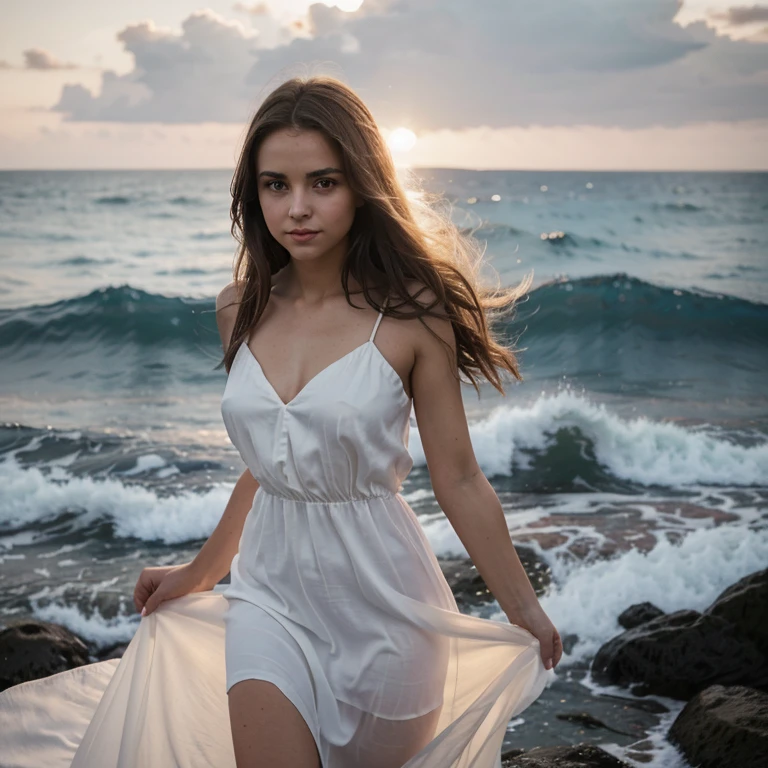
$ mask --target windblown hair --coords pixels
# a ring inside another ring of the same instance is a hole
[[[390,151],[368,108],[351,88],[331,76],[318,75],[294,78],[283,82],[264,99],[249,125],[231,185],[231,230],[239,245],[232,275],[241,297],[230,343],[222,362],[228,372],[237,350],[265,309],[271,289],[271,277],[289,262],[289,252],[272,237],[265,223],[258,196],[256,160],[259,147],[266,137],[280,129],[320,131],[343,157],[343,170],[350,186],[366,203],[358,208],[349,234],[348,256],[342,268],[342,287],[351,307],[348,279],[350,273],[359,284],[368,305],[392,317],[449,317],[455,333],[457,365],[477,390],[480,375],[505,395],[498,368],[508,370],[515,378],[522,380],[515,353],[497,337],[491,327],[500,317],[512,314],[517,300],[527,292],[533,278],[529,276],[516,287],[493,287],[481,281],[482,248],[469,231],[462,231],[452,220],[445,198],[416,189],[408,193],[398,178]],[[370,292],[371,287],[389,297],[386,308],[381,306]],[[426,287],[435,294],[431,303],[418,299]],[[412,293],[414,281],[419,288]]]

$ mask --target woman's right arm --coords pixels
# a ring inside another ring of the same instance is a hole
[[[229,572],[231,563],[237,551],[246,516],[251,508],[259,484],[247,468],[238,479],[220,520],[213,532],[194,559],[190,562],[178,566],[146,568],[141,573],[134,592],[134,601],[137,611],[145,609],[147,614],[152,612],[161,602],[193,592],[210,590]],[[227,350],[238,307],[231,302],[237,299],[234,283],[230,283],[218,295],[216,301],[216,317],[223,348]]]
[[[194,559],[189,563],[190,571],[195,574],[195,579],[202,590],[212,589],[229,571],[231,563],[237,551],[245,520],[250,509],[259,484],[247,468],[238,480],[221,518],[215,529]]]
[[[238,480],[221,519],[216,528],[198,554],[190,564],[190,569],[197,574],[201,584],[209,589],[216,585],[229,571],[232,560],[237,553],[239,541],[246,516],[252,505],[254,496],[259,486],[258,481],[254,479],[249,469],[246,469]],[[223,350],[227,350],[236,318],[240,295],[235,284],[231,283],[220,291],[216,299],[216,319]]]

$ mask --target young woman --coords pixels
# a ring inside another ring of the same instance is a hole
[[[368,109],[352,90],[334,78],[316,77],[282,83],[261,105],[249,128],[232,186],[233,231],[241,244],[234,280],[217,296],[217,318],[228,378],[221,404],[226,430],[246,465],[219,524],[192,563],[142,571],[133,598],[145,618],[123,657],[25,684],[0,694],[0,711],[28,724],[13,745],[20,755],[44,717],[54,718],[71,742],[71,766],[261,766],[301,768],[497,767],[506,724],[540,695],[562,655],[560,636],[540,606],[511,542],[499,500],[475,460],[461,397],[459,372],[475,384],[482,375],[502,392],[499,367],[520,378],[514,354],[494,339],[488,322],[513,305],[530,283],[506,290],[483,286],[478,278],[479,250],[437,208],[407,197],[396,176],[388,150]],[[461,614],[416,516],[399,493],[413,463],[406,447],[413,406],[436,498],[511,623],[507,624]],[[81,704],[77,715],[60,706],[66,692]],[[224,591],[212,589],[229,571],[232,579]],[[43,764],[39,746],[25,765]],[[50,746],[44,764],[59,755]]]

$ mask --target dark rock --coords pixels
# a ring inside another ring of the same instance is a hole
[[[460,608],[491,602],[494,598],[471,560],[467,558],[458,559],[439,559],[440,566]],[[543,595],[549,586],[551,578],[551,570],[546,562],[538,556],[532,548],[516,546],[516,552],[537,595]]]
[[[610,699],[623,702],[624,708],[629,708],[638,710],[644,712],[655,714],[662,714],[670,711],[668,707],[655,699],[651,698],[630,698],[619,696],[613,694],[601,693],[600,696],[601,699]]]
[[[96,654],[98,661],[104,661],[117,658],[121,658],[124,654],[128,646],[128,643],[121,643],[98,650]]]
[[[768,762],[768,694],[743,686],[726,687],[721,685],[714,685],[701,692],[687,703],[675,720],[668,733],[669,741],[679,747],[689,762],[699,768],[764,768]]]
[[[748,575],[726,589],[702,614],[685,610],[657,617],[633,627],[602,646],[593,660],[592,672],[596,682],[623,685],[639,684],[631,689],[637,696],[653,693],[685,700],[712,685],[745,685],[768,693],[768,569]]]
[[[600,648],[592,662],[592,674],[596,682],[603,684],[630,685],[634,695],[654,694],[685,700],[713,684],[768,686],[768,666],[765,655],[730,622],[716,615],[704,615],[684,610],[659,617],[614,637]]]
[[[0,632],[0,690],[4,690],[12,686],[77,667],[90,662],[87,646],[82,640],[63,626],[32,620],[28,620],[8,627]]]
[[[758,648],[768,650],[768,568],[748,575],[723,591],[710,607],[705,610],[703,614],[722,617],[739,628],[741,634],[747,638]]]
[[[665,614],[662,610],[647,601],[639,604],[634,604],[621,613],[618,618],[618,623],[625,629],[631,629]]]
[[[579,641],[578,635],[574,633],[561,633],[561,638],[564,654],[569,655],[572,653],[573,649]]]
[[[594,745],[588,744],[579,744],[574,746],[538,747],[516,756],[510,756],[506,751],[502,756],[502,768],[631,768],[628,764],[624,762]]]
[[[586,712],[556,713],[557,719],[567,722],[578,723],[586,728],[595,729],[605,729],[622,735],[635,736],[635,734],[615,728],[609,725],[590,714]]]
[[[469,559],[454,559],[452,560],[440,560],[440,565],[444,575],[453,593],[459,607],[463,607],[493,600],[492,596],[480,574]]]

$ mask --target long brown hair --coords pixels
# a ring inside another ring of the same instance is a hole
[[[350,187],[366,201],[357,211],[349,235],[349,251],[342,269],[342,287],[351,307],[347,276],[351,274],[360,286],[367,304],[386,315],[416,318],[448,315],[456,337],[458,366],[479,393],[477,381],[481,375],[504,395],[503,383],[497,368],[505,369],[522,381],[515,353],[497,338],[491,326],[498,318],[512,314],[517,300],[526,293],[533,279],[530,275],[515,287],[490,286],[480,279],[482,248],[469,232],[462,231],[452,222],[445,198],[412,188],[408,193],[400,181],[389,150],[368,108],[351,88],[334,77],[318,75],[290,78],[273,90],[259,106],[248,129],[231,184],[231,230],[239,245],[233,275],[241,298],[229,346],[222,361],[229,372],[237,350],[265,309],[268,302],[272,276],[289,262],[290,253],[269,234],[259,203],[256,170],[257,150],[266,137],[278,129],[318,130],[339,150]],[[389,300],[383,308],[371,294],[370,287],[382,287]],[[431,305],[418,298],[426,287],[436,295]],[[412,295],[408,284],[414,281],[422,287]],[[443,305],[444,313],[433,308]]]

